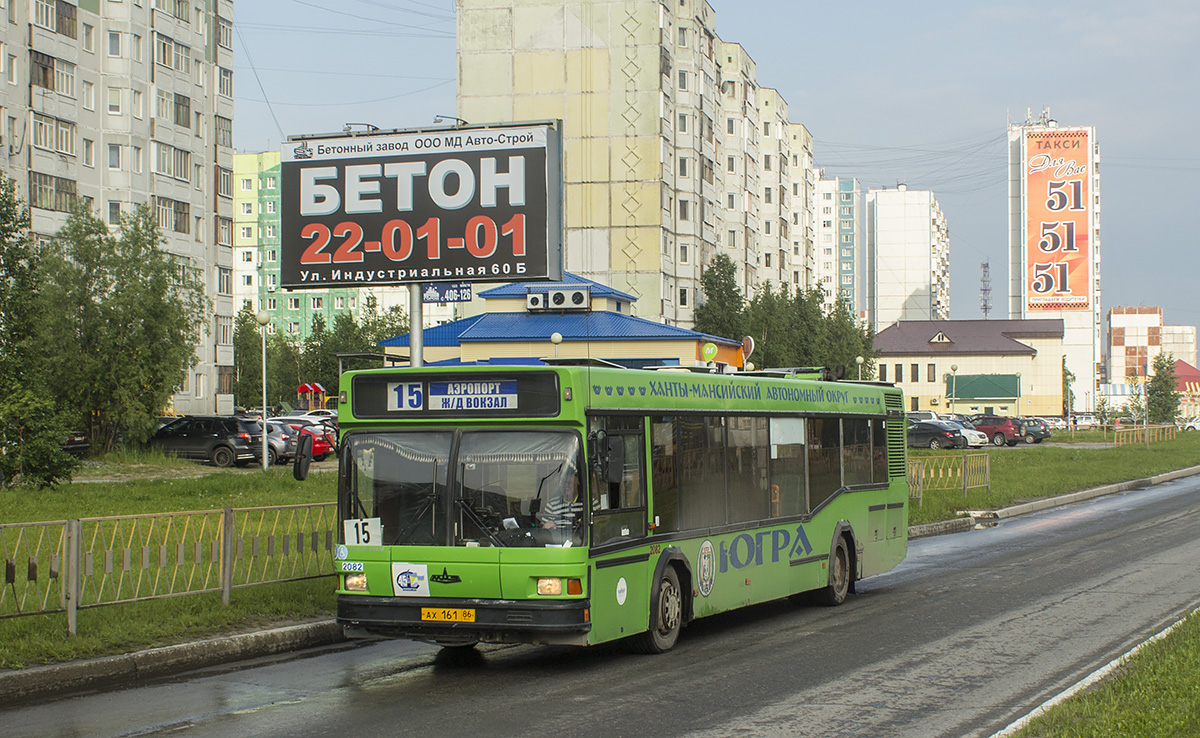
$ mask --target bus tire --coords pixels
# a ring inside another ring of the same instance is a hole
[[[657,606],[651,614],[650,629],[636,637],[635,646],[641,653],[658,654],[670,650],[675,644],[681,631],[683,612],[683,595],[677,572],[673,566],[667,565],[663,569],[661,576],[657,584]]]
[[[829,583],[820,593],[819,598],[825,606],[838,606],[844,602],[850,589],[850,581],[852,576],[849,553],[847,547],[845,537],[839,536],[836,541],[829,563]]]

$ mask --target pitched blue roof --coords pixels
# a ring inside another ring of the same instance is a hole
[[[423,332],[423,345],[427,347],[454,347],[459,346],[459,335],[478,321],[484,315],[477,315],[427,328]],[[410,334],[406,333],[381,341],[377,345],[383,347],[408,347]]]
[[[547,340],[552,333],[559,332],[566,341],[607,340],[660,340],[664,339],[687,340],[706,340],[732,345],[741,345],[738,341],[711,336],[629,315],[604,311],[593,312],[565,313],[542,312],[528,313],[488,313],[459,336],[460,342],[479,341],[530,341]]]
[[[637,298],[613,288],[565,271],[561,282],[525,282],[503,285],[477,293],[478,297],[489,298],[523,298],[527,293],[539,294],[558,289],[563,289],[583,285],[588,286],[591,296],[598,297],[612,298],[630,303],[636,302]]]
[[[594,340],[704,340],[731,346],[741,345],[739,341],[700,333],[634,316],[604,311],[571,313],[535,312],[487,313],[429,328],[424,333],[424,346],[450,347],[469,342],[547,341],[552,333],[559,332],[567,342]],[[405,347],[409,346],[409,334],[404,334],[381,342],[380,346]]]

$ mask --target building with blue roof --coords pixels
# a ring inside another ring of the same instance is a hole
[[[573,358],[595,358],[634,367],[657,365],[697,366],[706,364],[705,346],[718,364],[743,367],[742,341],[700,333],[644,319],[630,314],[637,297],[566,272],[561,282],[511,283],[477,293],[485,302],[484,313],[425,329],[423,336],[425,365],[497,363],[501,364],[538,363],[544,357]],[[407,357],[410,337],[407,333],[381,342],[385,352]]]

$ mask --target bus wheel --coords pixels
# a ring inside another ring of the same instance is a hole
[[[683,605],[682,593],[677,573],[673,566],[666,566],[658,584],[658,601],[656,609],[652,613],[651,627],[647,632],[639,635],[636,643],[638,650],[644,653],[657,654],[670,650],[676,643],[681,629]]]
[[[836,606],[842,604],[845,600],[849,589],[851,573],[849,558],[845,538],[838,536],[830,563],[829,584],[820,592],[820,598],[826,606]]]

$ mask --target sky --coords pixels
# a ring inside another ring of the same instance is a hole
[[[809,2],[805,0],[711,0],[719,37],[742,45],[757,64],[759,85],[777,89],[788,103],[792,122],[803,123],[814,136],[814,158],[827,177],[855,177],[865,187],[897,186],[934,191],[950,228],[951,319],[980,319],[981,263],[990,262],[993,319],[1007,317],[1007,126],[1047,110],[1060,126],[1094,126],[1101,153],[1101,305],[1105,314],[1114,306],[1161,306],[1167,325],[1200,325],[1200,236],[1187,219],[1196,209],[1200,169],[1200,4],[1192,0],[1053,2],[1023,0],[915,2]],[[235,23],[235,146],[239,152],[276,149],[288,135],[341,131],[345,123],[370,123],[386,129],[432,125],[437,114],[455,114],[455,10],[453,0],[256,0],[237,4]]]

